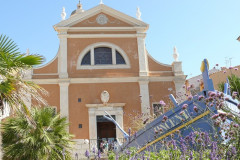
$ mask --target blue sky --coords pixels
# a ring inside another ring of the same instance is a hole
[[[232,66],[240,65],[240,43],[236,39],[240,34],[240,0],[148,0],[103,0],[104,4],[129,15],[135,17],[136,13],[136,7],[139,6],[142,13],[142,20],[150,25],[146,40],[146,45],[149,52],[155,59],[163,63],[171,64],[173,60],[172,55],[173,47],[176,46],[180,55],[180,60],[183,61],[183,70],[189,77],[200,74],[200,66],[201,62],[205,57],[209,60],[211,69],[217,62],[221,66],[226,66],[225,57],[231,58]],[[37,53],[45,56],[47,62],[51,60],[56,54],[59,45],[59,41],[57,35],[52,26],[61,20],[60,14],[63,6],[66,8],[67,18],[72,11],[76,9],[77,0],[43,0],[39,1],[31,0],[24,0],[20,1],[12,0],[1,0],[0,5],[1,6],[0,13],[1,17],[0,28],[0,33],[6,34],[16,42],[23,53],[28,47],[31,53]],[[89,9],[99,4],[100,0],[82,0],[83,8],[85,10]]]

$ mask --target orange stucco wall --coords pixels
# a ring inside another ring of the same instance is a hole
[[[113,17],[105,13],[100,13],[87,19],[83,21],[72,26],[73,27],[129,27],[133,26],[129,24]],[[103,25],[97,23],[96,20],[96,19],[99,14],[103,14],[107,16],[108,20],[108,23],[107,23]]]
[[[149,71],[172,71],[172,66],[168,66],[162,65],[156,62],[152,57],[148,55],[148,61],[149,67]]]
[[[59,85],[57,84],[43,84],[39,85],[39,86],[45,89],[48,93],[48,95],[42,97],[47,101],[47,102],[49,106],[53,106],[57,107],[57,112],[61,111],[60,110],[60,94]]]
[[[230,74],[236,74],[234,75],[240,76],[240,66],[235,67],[233,68],[238,68],[237,72],[235,69],[229,69],[225,70],[218,72],[215,73],[210,75],[210,77],[213,81],[215,90],[216,89],[218,89],[218,84],[222,82],[224,82],[225,83],[228,76],[232,75]],[[225,73],[223,72],[225,71]]]
[[[58,58],[55,59],[55,60],[46,66],[42,67],[38,69],[34,69],[33,71],[33,74],[49,73],[58,73]]]
[[[69,38],[68,41],[68,71],[69,77],[74,78],[84,78],[105,77],[131,77],[131,76],[135,77],[139,75],[139,71],[138,52],[137,39],[135,38],[99,38],[83,39],[79,39],[81,38],[75,39]],[[112,43],[120,47],[127,55],[129,59],[131,67],[130,69],[107,69],[81,70],[77,70],[77,61],[80,54],[86,47],[97,42],[107,42]]]
[[[88,109],[85,104],[101,104],[100,95],[102,91],[106,90],[110,93],[110,98],[109,103],[126,103],[124,108],[124,112],[128,113],[132,113],[134,111],[141,111],[141,105],[139,97],[139,83],[110,83],[106,84],[102,83],[103,84],[69,84],[69,112],[70,118],[69,116],[70,126],[70,132],[76,136],[75,138],[84,139],[89,138],[89,120]],[[128,117],[124,116],[124,126],[128,126],[129,121]],[[78,128],[79,123],[83,125],[82,129]],[[78,98],[81,98],[81,103],[78,102]]]
[[[167,106],[172,107],[168,105],[171,105],[170,99],[169,98],[169,94],[171,94],[175,95],[175,87],[174,82],[170,82],[172,81],[168,82],[150,82],[149,85],[150,104],[152,105],[152,103],[155,102],[160,102],[158,101],[163,100],[167,105]],[[172,88],[172,91],[169,91],[169,88]],[[152,111],[152,106],[151,107],[151,113]],[[167,110],[166,108],[165,111]]]

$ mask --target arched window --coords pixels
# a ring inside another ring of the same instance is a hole
[[[130,68],[130,66],[128,58],[122,49],[110,43],[97,43],[86,48],[80,55],[78,60],[78,64],[77,69],[105,69],[124,68]]]
[[[112,64],[112,49],[107,47],[97,47],[99,48],[94,48],[94,61],[95,63],[93,64],[97,65],[108,64]]]
[[[87,53],[83,58],[81,64],[82,65],[91,65],[91,58],[90,51],[88,52]]]
[[[116,52],[116,64],[126,64],[125,60],[124,59],[121,54],[117,51]]]

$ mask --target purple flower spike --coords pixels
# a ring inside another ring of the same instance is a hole
[[[201,96],[198,97],[199,102],[200,101],[205,97],[201,95]]]
[[[236,155],[237,153],[236,148],[234,146],[230,149],[232,149],[232,155]]]
[[[234,128],[238,128],[240,126],[238,124],[234,124],[233,126]]]
[[[137,138],[137,133],[135,131],[134,136],[134,138]]]
[[[184,111],[182,111],[178,114],[183,115],[184,113]]]
[[[162,106],[166,106],[166,103],[162,100],[158,103]]]
[[[189,160],[193,160],[193,152],[191,150]]]
[[[198,110],[197,106],[194,106],[193,108],[195,112],[198,112]]]
[[[212,119],[217,119],[219,116],[219,114],[216,114],[212,116]]]
[[[92,151],[95,155],[96,151],[96,150],[94,146]]]
[[[235,68],[233,69],[237,71],[238,69],[239,68]]]
[[[97,154],[98,158],[101,158],[101,153],[99,149],[98,151],[98,156]]]
[[[216,93],[214,92],[210,92],[210,96],[212,97],[215,97],[216,95]]]
[[[131,136],[131,128],[129,128],[128,131],[129,136]]]
[[[187,109],[188,105],[189,104],[184,104],[182,107],[183,110]]]
[[[166,121],[168,118],[168,117],[164,115],[163,119]]]
[[[90,154],[88,150],[86,150],[85,155],[85,157],[89,158],[90,156]]]
[[[194,97],[190,95],[189,97],[188,95],[188,101],[191,101],[193,98]]]

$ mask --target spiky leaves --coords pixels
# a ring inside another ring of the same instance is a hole
[[[38,102],[45,104],[47,103],[42,99],[40,94],[46,94],[46,92],[37,85],[31,82],[23,81],[23,72],[28,69],[30,69],[35,65],[41,64],[44,60],[42,56],[36,55],[29,55],[21,54],[18,49],[16,44],[10,39],[6,36],[0,34],[0,101],[6,101],[10,106],[14,110],[19,110],[23,111],[27,109],[24,102],[26,99],[26,95],[28,95],[30,99],[34,99]],[[1,108],[4,107],[2,103]]]
[[[2,134],[4,155],[4,159],[9,160],[44,160],[63,160],[63,150],[65,150],[65,160],[71,159],[69,149],[70,151],[72,145],[71,136],[66,130],[67,126],[66,118],[62,118],[58,115],[53,116],[52,111],[47,108],[35,108],[31,110],[31,118],[34,122],[29,123],[29,119],[23,114],[19,113],[14,117],[8,119],[2,123]]]

